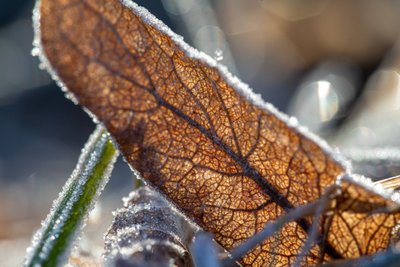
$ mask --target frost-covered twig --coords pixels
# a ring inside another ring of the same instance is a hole
[[[221,267],[221,264],[218,258],[217,251],[212,235],[209,233],[201,232],[196,234],[195,240],[191,246],[191,252],[193,261],[195,267],[201,267],[205,266],[212,267]]]
[[[114,218],[111,226],[105,236],[105,266],[130,266],[143,267],[192,266],[188,248],[194,234],[197,229],[190,223],[157,192],[145,186],[144,186],[130,193],[129,197],[124,198],[124,207],[114,212]]]
[[[99,125],[83,149],[77,165],[74,171],[63,188],[45,221],[42,222],[42,227],[34,236],[30,247],[28,248],[24,266],[61,266],[66,260],[69,254],[75,239],[83,226],[85,220],[95,201],[109,179],[113,166],[118,154],[118,152],[110,140],[107,132]]]
[[[301,266],[301,261],[307,254],[316,240],[318,235],[319,226],[321,222],[321,217],[323,214],[325,210],[325,208],[328,202],[329,198],[327,194],[324,194],[319,201],[319,205],[317,206],[316,211],[314,215],[314,220],[311,227],[310,231],[308,233],[308,238],[302,247],[301,251],[297,257],[295,262],[293,266]]]

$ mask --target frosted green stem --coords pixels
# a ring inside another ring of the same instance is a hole
[[[46,219],[42,224],[41,228],[34,236],[30,247],[28,248],[24,266],[60,266],[64,264],[70,253],[74,242],[79,233],[90,210],[93,208],[95,201],[108,181],[118,153],[111,141],[110,141],[108,133],[99,125],[90,138],[82,151],[77,165],[73,173],[64,186]]]

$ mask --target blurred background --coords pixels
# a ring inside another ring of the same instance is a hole
[[[184,36],[186,41],[224,64],[266,100],[285,112],[298,118],[300,123],[327,140],[353,160],[355,170],[376,179],[400,174],[400,155],[397,148],[400,144],[400,42],[398,42],[400,21],[400,1],[389,0],[373,1],[315,0],[306,1],[272,0],[177,0],[147,1],[135,1],[144,6],[178,33]],[[38,59],[31,56],[33,34],[31,20],[34,0],[0,0],[0,266],[15,266],[21,263],[33,231],[38,228],[48,212],[52,202],[74,168],[82,147],[95,126],[91,120],[81,109],[65,98],[46,72],[38,69]],[[111,211],[122,205],[120,199],[131,190],[135,182],[126,164],[119,160],[110,182],[101,198],[101,203],[90,221],[102,234],[111,222]],[[103,236],[96,231],[98,240]]]

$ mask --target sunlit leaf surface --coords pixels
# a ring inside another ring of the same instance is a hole
[[[209,58],[191,48],[145,10],[128,1],[42,0],[37,19],[37,44],[43,51],[42,59],[75,99],[105,125],[117,142],[126,159],[148,182],[166,195],[190,218],[205,230],[214,233],[217,241],[229,250],[263,229],[264,225],[299,206],[319,199],[326,188],[334,184],[338,176],[346,172],[343,164],[335,160],[328,148],[310,135],[299,130],[284,116],[258,98],[244,85]],[[295,262],[305,243],[312,224],[311,218],[302,218],[285,225],[282,229],[244,257],[241,262],[246,265],[287,265]],[[313,264],[326,260],[354,257],[345,249],[356,241],[348,240],[344,246],[340,237],[335,236],[336,228],[344,228],[340,215],[324,217],[323,224],[333,217],[328,235],[324,227],[318,226],[314,243],[300,264]],[[358,255],[372,252],[381,247],[370,244],[368,248],[361,248]],[[387,231],[379,232],[376,224],[369,228],[369,222],[362,217],[365,227],[372,231],[376,230],[387,238]],[[354,230],[357,226],[340,232],[352,232],[358,241],[363,232]]]
[[[391,199],[391,196],[380,187],[363,177],[354,176],[345,178],[341,185],[342,189],[342,193],[337,199],[337,205],[332,218],[329,224],[328,240],[345,258],[356,258],[363,255],[371,254],[379,250],[383,250],[389,246],[392,238],[398,238],[398,233],[393,232],[394,228],[400,221],[400,214],[398,211],[398,201]]]

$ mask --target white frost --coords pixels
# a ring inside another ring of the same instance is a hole
[[[223,65],[219,63],[213,58],[206,54],[190,46],[184,41],[182,36],[176,34],[167,26],[153,15],[146,9],[137,5],[137,4],[130,0],[120,0],[122,4],[129,8],[146,23],[156,28],[160,31],[168,36],[185,52],[188,57],[198,60],[209,66],[216,68],[227,83],[249,101],[253,104],[273,114],[287,124],[291,128],[300,133],[320,146],[324,152],[328,154],[345,168],[349,174],[351,168],[350,163],[341,154],[338,150],[334,150],[323,140],[311,132],[305,127],[298,125],[297,121],[285,114],[281,112],[271,104],[264,101],[260,94],[255,94],[250,87],[235,76]]]
[[[354,184],[357,184],[369,191],[384,198],[385,199],[393,201],[396,205],[400,205],[400,193],[392,190],[393,189],[385,189],[381,184],[373,182],[371,179],[361,175],[355,174],[350,174],[342,177],[342,180],[344,180]]]
[[[63,82],[58,76],[56,71],[52,67],[46,56],[41,42],[40,19],[40,12],[41,0],[37,0],[33,12],[33,18],[32,16],[33,24],[34,36],[32,54],[34,56],[38,56],[40,61],[39,68],[47,70],[50,74],[52,78],[65,94],[65,96],[76,104],[78,104],[77,100],[73,93],[69,91],[65,84]],[[94,119],[96,117],[90,116]]]
[[[146,266],[149,262],[141,262],[141,258],[133,256],[136,254],[145,254],[152,250],[152,246],[159,246],[171,249],[179,255],[184,256],[190,241],[196,229],[177,212],[174,210],[173,206],[168,203],[164,197],[149,188],[145,186],[130,193],[129,196],[123,199],[124,207],[117,210],[113,213],[114,217],[113,222],[105,237],[105,252],[104,256],[105,262],[105,266],[115,266],[115,261],[121,261],[127,264],[142,266]],[[164,251],[160,253],[162,257],[169,258]],[[154,258],[150,262],[154,264]]]
[[[23,265],[25,266],[38,263],[32,260],[38,252],[37,249],[41,247],[38,261],[41,262],[46,259],[54,244],[54,242],[59,236],[67,220],[69,219],[72,208],[82,195],[83,189],[99,160],[104,147],[108,141],[109,137],[102,126],[98,126],[96,130],[91,136],[82,151],[79,160],[75,169],[63,188],[58,197],[53,203],[51,210],[46,219],[41,223],[42,227],[34,235],[30,246],[27,250],[27,255]],[[109,163],[105,171],[101,181],[97,186],[95,195],[89,205],[88,210],[92,210],[97,199],[109,179],[113,166],[117,157],[118,153],[115,153],[112,159]],[[87,211],[85,218],[80,222],[80,226],[75,229],[74,236],[70,237],[70,241],[69,248],[71,248],[76,237],[80,231],[79,230],[83,227],[89,213]],[[67,252],[58,259],[65,260],[67,256]]]
[[[251,88],[237,77],[230,73],[227,68],[208,55],[190,46],[184,41],[182,36],[176,34],[167,26],[153,15],[146,9],[139,6],[131,0],[119,0],[123,5],[129,8],[137,15],[141,17],[144,22],[154,27],[171,38],[189,57],[196,59],[212,67],[216,68],[228,84],[253,104],[273,114],[287,124],[291,128],[300,133],[320,146],[324,152],[328,154],[345,168],[346,172],[350,173],[350,164],[338,151],[334,150],[323,140],[314,134],[310,132],[307,128],[300,126],[285,114],[277,110],[272,104],[265,102],[259,94],[255,94]],[[34,43],[34,54],[38,55],[43,67],[48,70],[52,77],[72,101],[77,104],[77,100],[73,95],[59,78],[56,71],[52,67],[45,55],[41,42],[40,23],[40,13],[39,9],[41,0],[38,0],[33,14],[33,21],[35,36]],[[91,116],[96,123],[98,122],[97,118],[85,109]]]

